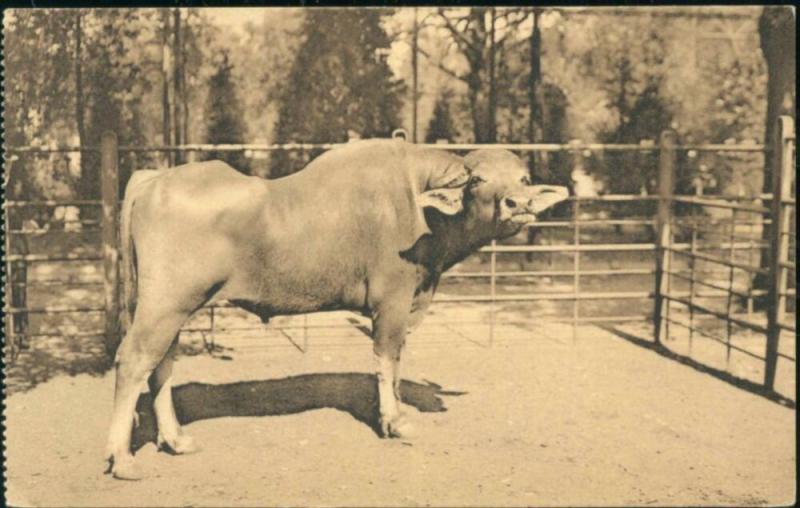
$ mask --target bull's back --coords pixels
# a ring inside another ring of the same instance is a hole
[[[217,232],[255,214],[266,190],[263,180],[242,175],[218,160],[180,166],[160,171],[158,177],[145,182],[145,187],[139,193],[134,211],[136,221],[143,222],[171,224],[193,228],[215,226]]]

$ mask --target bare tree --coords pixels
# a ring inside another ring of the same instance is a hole
[[[464,9],[437,9],[435,25],[448,34],[451,47],[455,47],[466,62],[466,71],[460,71],[452,68],[441,61],[436,62],[437,67],[446,74],[467,84],[467,98],[473,126],[473,134],[476,142],[495,142],[497,137],[497,127],[496,123],[498,96],[496,73],[498,63],[509,48],[513,46],[509,40],[517,26],[524,21],[526,14],[518,9],[497,9],[493,7],[473,7],[463,13]],[[431,60],[432,56],[419,47],[419,52]]]

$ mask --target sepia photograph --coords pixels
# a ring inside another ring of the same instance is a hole
[[[2,11],[3,501],[11,507],[410,507],[792,506],[797,502],[796,161],[796,8],[782,5],[382,5],[206,6],[184,1],[150,7],[31,4]]]

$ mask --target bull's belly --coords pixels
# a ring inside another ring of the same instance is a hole
[[[233,304],[259,316],[264,322],[272,317],[282,315],[289,315],[325,311],[349,310],[363,313],[366,309],[366,283],[351,283],[337,287],[320,283],[317,284],[287,280],[279,282],[253,284],[252,278],[248,283],[226,285],[218,295],[216,299],[226,299]]]
[[[296,305],[277,305],[254,301],[233,299],[229,302],[259,317],[262,321],[266,323],[273,317],[308,313],[315,312],[322,312],[342,310],[349,310],[363,313],[365,309],[357,308],[354,306],[341,303]]]

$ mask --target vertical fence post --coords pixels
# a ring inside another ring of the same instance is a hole
[[[489,347],[493,346],[494,339],[495,317],[496,284],[497,260],[497,255],[496,251],[497,243],[494,239],[491,242],[491,246],[492,250],[490,256],[490,306],[489,313],[490,311],[489,322]]]
[[[102,134],[101,145],[101,184],[102,206],[102,247],[104,270],[105,318],[105,344],[108,355],[113,360],[120,339],[119,313],[120,307],[119,298],[118,269],[119,261],[118,238],[118,220],[119,200],[118,177],[118,153],[117,138],[115,132],[106,132]]]
[[[215,314],[215,307],[211,305],[210,309],[210,313],[209,317],[210,321],[209,327],[210,333],[209,332],[210,340],[206,344],[208,352],[213,355],[215,348],[215,329],[216,325]]]
[[[4,305],[7,307],[14,307],[13,301],[14,287],[12,283],[12,263],[7,260],[7,256],[11,255],[11,246],[10,237],[11,223],[9,215],[13,208],[4,208],[3,215],[3,233],[5,253],[5,298]],[[16,322],[14,313],[8,312],[4,321],[5,327],[5,337],[3,354],[8,353],[12,360],[16,358],[18,338],[14,336]],[[6,161],[4,185],[7,190],[7,172],[10,170]]]
[[[659,199],[656,220],[657,231],[656,250],[654,329],[655,342],[659,344],[666,339],[667,310],[670,302],[666,296],[670,269],[671,227],[672,196],[674,189],[674,179],[676,160],[676,133],[670,129],[661,133],[660,142],[658,186]]]
[[[308,313],[303,313],[303,346],[302,353],[305,354],[308,350]]]
[[[573,342],[577,341],[577,330],[579,318],[579,311],[580,303],[579,299],[580,289],[580,253],[579,249],[580,241],[580,198],[576,197],[573,202],[573,244],[574,248],[573,267],[573,305],[572,328],[572,336]]]
[[[773,193],[771,208],[772,221],[769,278],[767,319],[768,319],[764,386],[768,389],[773,390],[776,372],[778,347],[781,330],[780,321],[785,313],[788,276],[787,270],[782,264],[788,261],[788,234],[790,230],[790,214],[786,213],[783,201],[791,197],[792,173],[794,166],[791,143],[795,138],[793,118],[786,116],[780,116],[772,145],[773,153],[769,160],[772,161]]]

